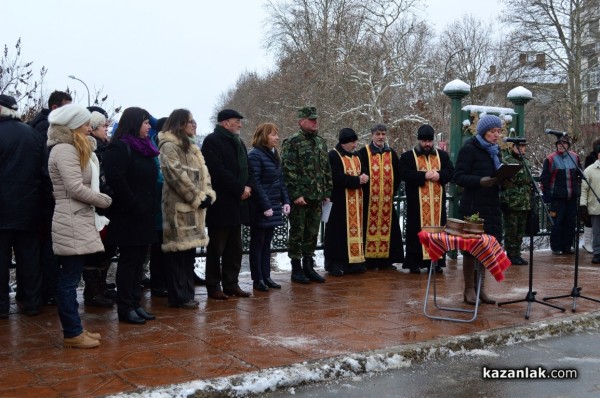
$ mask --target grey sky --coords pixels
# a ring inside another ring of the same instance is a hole
[[[27,0],[4,2],[0,7],[0,37],[12,52],[18,37],[22,38],[22,59],[33,62],[36,70],[43,66],[48,68],[44,89],[48,93],[56,89],[69,88],[76,91],[75,103],[87,105],[87,92],[82,84],[66,76],[73,75],[85,81],[92,93],[101,87],[115,105],[144,107],[156,117],[167,116],[174,108],[183,107],[191,110],[199,124],[198,133],[205,133],[213,129],[209,121],[220,96],[234,85],[240,74],[246,71],[267,72],[274,62],[262,45],[265,35],[266,14],[263,0],[167,0],[106,0],[98,1],[76,0]],[[497,18],[500,7],[498,0],[423,0],[429,7],[424,16],[439,30],[467,13],[483,18]]]

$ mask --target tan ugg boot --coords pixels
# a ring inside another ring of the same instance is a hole
[[[464,290],[464,302],[468,304],[475,305],[476,299],[477,299],[474,281],[475,280],[474,257],[465,253],[463,256],[463,264]]]
[[[481,287],[480,296],[479,296],[481,301],[486,304],[494,304],[497,302],[496,301],[487,295],[484,288],[485,286],[486,268],[485,270],[483,266],[481,269],[482,276],[481,274]],[[474,279],[473,278],[475,284],[476,282],[476,274],[475,272]]]
[[[84,329],[83,332],[85,334],[89,337],[96,340],[101,340],[102,338],[100,333],[96,333],[88,331],[89,330]]]
[[[99,340],[94,339],[90,337],[83,331],[80,335],[70,338],[64,338],[63,342],[64,348],[85,348],[83,349],[99,347],[100,343]]]

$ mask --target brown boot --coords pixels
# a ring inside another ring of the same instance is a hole
[[[65,348],[94,348],[100,345],[99,341],[90,337],[84,331],[80,335],[70,338],[64,338],[63,344]]]
[[[480,299],[483,303],[488,304],[494,304],[497,302],[496,301],[487,295],[484,288],[485,286],[485,282],[486,272],[487,272],[483,266],[482,265],[481,274],[482,272],[481,279],[481,284]],[[476,280],[475,276],[474,278],[474,282]]]
[[[463,296],[464,298],[464,302],[468,304],[475,305],[475,304],[477,298],[474,281],[475,281],[474,257],[465,253],[463,256],[463,272],[464,284],[465,284]]]

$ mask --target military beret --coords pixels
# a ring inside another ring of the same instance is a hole
[[[242,119],[244,118],[240,113],[235,110],[231,109],[225,109],[221,111],[220,111],[217,116],[217,121],[220,122],[230,119],[234,118],[237,119]]]
[[[301,119],[307,118],[310,119],[316,119],[318,118],[317,111],[315,107],[304,107],[298,110],[298,118]]]
[[[0,96],[0,106],[14,110],[18,110],[18,106],[16,101],[14,97],[3,94],[1,95]]]

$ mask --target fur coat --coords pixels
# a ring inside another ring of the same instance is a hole
[[[205,227],[205,220],[206,210],[199,207],[202,201],[209,195],[214,203],[216,199],[216,193],[212,188],[210,175],[199,147],[192,143],[186,154],[183,149],[181,140],[169,131],[159,133],[159,158],[161,170],[164,177],[162,204],[163,224],[163,238],[162,251],[167,252],[183,251],[202,246],[206,246],[209,240]]]

